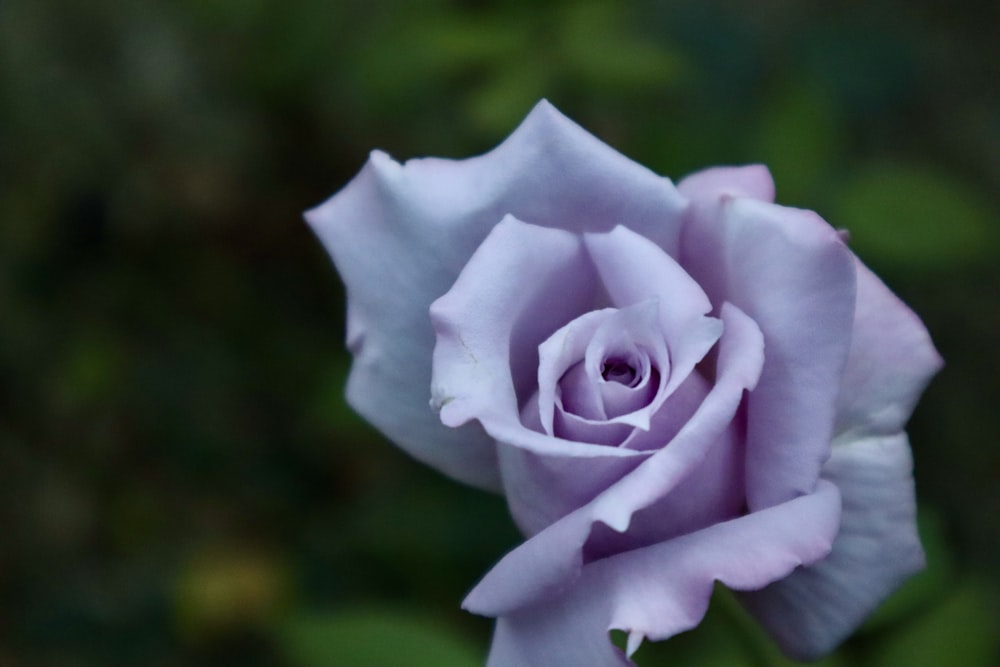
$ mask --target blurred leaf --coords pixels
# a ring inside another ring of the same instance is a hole
[[[123,380],[124,375],[122,350],[113,332],[100,330],[79,336],[75,345],[69,352],[69,357],[63,367],[57,390],[65,403],[80,409],[105,408],[109,397],[114,395],[116,389]]]
[[[871,667],[992,667],[1000,658],[1000,648],[995,605],[995,593],[987,582],[976,579],[967,579],[941,604],[900,629],[876,646],[867,664]]]
[[[189,21],[194,22],[204,21],[214,26],[221,26],[240,27],[260,21],[268,14],[268,0],[185,0],[182,4],[185,13]]]
[[[590,88],[609,88],[617,90],[627,90],[638,87],[663,85],[677,80],[684,71],[684,64],[679,54],[658,43],[643,40],[625,26],[620,3],[590,1],[592,2],[567,3],[559,17],[559,35],[564,61],[562,66],[577,75],[584,86]]]
[[[778,188],[777,197],[783,203],[807,203],[822,186],[836,156],[836,148],[840,143],[837,120],[832,106],[820,88],[799,84],[781,93],[768,97],[751,141],[751,158],[765,163],[771,170]]]
[[[335,613],[303,613],[295,616],[285,623],[278,638],[289,660],[300,667],[384,667],[390,665],[425,665],[437,667],[470,667],[482,664],[482,656],[461,637],[417,612],[384,608],[380,609],[353,609]]]
[[[862,257],[898,266],[914,265],[927,268],[951,268],[970,261],[983,260],[995,252],[997,235],[990,203],[981,194],[950,174],[936,168],[889,162],[870,164],[857,170],[836,199],[831,224],[849,229],[852,243]]]
[[[750,664],[762,667],[792,667],[803,664],[784,655],[773,640],[739,602],[732,591],[717,583],[712,600],[712,607],[718,609],[720,614],[726,617],[732,632],[739,637],[747,653],[754,657]],[[810,664],[814,667],[845,667],[849,664],[839,652],[834,653]]]
[[[461,16],[453,12],[445,12],[418,26],[421,37],[420,43],[426,48],[429,58],[441,68],[475,65],[503,65],[508,59],[529,47],[531,42],[527,24],[513,17],[502,14],[493,14],[485,17]]]
[[[660,642],[644,641],[633,658],[639,667],[656,667],[660,665],[689,665],[701,667],[758,667],[754,651],[747,645],[740,631],[716,604],[712,604],[702,622],[695,628]],[[622,642],[617,646],[624,647],[628,636],[624,633],[612,633],[612,638]]]
[[[197,641],[237,628],[270,623],[279,615],[289,595],[290,584],[285,567],[274,558],[252,550],[229,547],[198,554],[188,562],[180,574],[175,587],[177,620],[181,633],[188,639]]]
[[[549,81],[549,74],[546,69],[538,64],[523,60],[509,65],[508,69],[500,73],[470,94],[467,103],[470,116],[481,130],[491,133],[502,135],[518,125],[521,120],[541,98],[545,96]]]
[[[702,621],[693,629],[660,642],[644,642],[633,658],[640,667],[655,667],[659,665],[696,665],[700,667],[793,667],[803,664],[786,657],[760,626],[743,608],[730,590],[717,583],[708,612]],[[848,662],[841,654],[836,653],[811,664],[815,667],[847,667]],[[624,633],[612,633],[612,637],[623,647],[626,638]]]
[[[443,89],[454,80],[477,81],[496,69],[510,70],[511,61],[528,50],[531,45],[525,25],[502,15],[495,15],[486,20],[442,11],[435,12],[418,11],[411,13],[400,12],[393,20],[378,26],[357,52],[355,83],[365,94],[392,105],[392,110],[399,113],[398,103],[405,101],[411,106],[425,99],[431,90]]]
[[[333,354],[325,364],[316,363],[317,375],[321,380],[312,398],[308,415],[312,419],[314,427],[333,433],[342,433],[354,436],[358,433],[367,433],[371,428],[350,407],[346,401],[346,388],[350,367],[350,359],[344,354]]]
[[[799,66],[807,71],[861,119],[870,118],[872,114],[882,112],[906,99],[921,76],[916,55],[922,47],[926,52],[930,49],[915,40],[883,23],[884,17],[871,22],[857,20],[856,16],[846,14],[823,22],[815,28],[810,40],[803,47]],[[898,20],[897,15],[888,20]]]

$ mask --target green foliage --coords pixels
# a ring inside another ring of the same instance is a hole
[[[760,121],[752,128],[751,149],[754,159],[768,165],[777,185],[777,197],[779,202],[813,208],[834,171],[841,150],[843,138],[838,123],[837,110],[828,98],[828,92],[811,81],[766,97]]]
[[[897,268],[916,267],[926,270],[954,269],[970,262],[983,262],[993,257],[1000,241],[1000,236],[996,224],[996,212],[984,196],[955,176],[940,169],[893,162],[879,161],[858,166],[849,176],[834,206],[833,220],[850,231],[852,243],[862,255],[876,262]]]
[[[941,603],[891,634],[873,650],[869,665],[873,667],[896,667],[900,665],[910,665],[918,667],[951,667],[959,664],[965,667],[992,667],[1000,657],[1000,625],[997,620],[995,583],[977,579],[967,579],[954,588]]]
[[[315,613],[301,614],[286,621],[280,631],[281,643],[290,662],[298,667],[382,667],[401,663],[442,667],[469,667],[482,664],[483,658],[478,650],[459,635],[447,629],[441,622],[430,619],[418,611],[383,608],[352,609],[326,614]]]
[[[822,665],[989,665],[997,615],[987,596],[996,591],[997,439],[1000,248],[997,229],[995,39],[979,6],[893,1],[843,9],[814,3],[768,3],[761,9],[721,2],[378,0],[137,0],[133,2],[4,0],[0,5],[0,522],[4,526],[0,573],[0,665],[173,665],[365,664],[435,664],[481,664],[492,623],[457,610],[463,594],[518,538],[502,499],[461,488],[411,460],[387,443],[342,401],[350,360],[343,346],[344,296],[330,263],[299,215],[352,177],[374,146],[403,158],[424,154],[466,156],[493,147],[542,96],[621,151],[671,178],[713,164],[766,162],[776,177],[779,202],[814,208],[852,235],[852,246],[921,314],[948,362],[910,426],[919,492],[940,513],[920,513],[930,568],[892,597],[855,638]],[[790,665],[726,591],[718,591],[704,624],[665,643],[643,643],[639,665]]]

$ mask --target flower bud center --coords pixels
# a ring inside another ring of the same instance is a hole
[[[616,382],[625,386],[634,387],[640,379],[635,367],[626,360],[618,357],[612,357],[605,360],[601,366],[601,374],[605,381]]]

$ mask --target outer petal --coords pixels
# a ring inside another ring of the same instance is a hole
[[[569,584],[577,577],[583,564],[583,547],[594,525],[599,522],[620,533],[628,530],[633,513],[653,504],[690,476],[724,435],[736,413],[745,389],[752,388],[757,380],[763,361],[763,348],[760,332],[751,320],[734,307],[726,304],[721,313],[726,329],[720,341],[717,382],[694,415],[672,441],[649,457],[632,472],[598,495],[590,502],[552,524],[505,556],[484,578],[464,601],[463,606],[473,612],[491,616],[500,616],[536,602]],[[502,446],[510,446],[503,433],[497,433]],[[636,452],[623,448],[601,448],[616,452]]]
[[[785,652],[798,659],[811,660],[828,653],[859,625],[868,614],[905,579],[924,566],[924,559],[916,529],[911,455],[905,433],[875,437],[834,445],[833,454],[823,470],[823,476],[837,485],[844,499],[840,530],[829,556],[815,565],[798,571],[762,590],[742,595],[743,602],[777,640]]]
[[[355,356],[347,391],[349,401],[359,413],[412,455],[458,479],[479,486],[497,488],[498,476],[492,440],[475,424],[459,429],[446,428],[427,407],[434,336],[426,310],[432,301],[449,289],[465,263],[496,223],[508,214],[542,225],[579,231],[601,231],[624,221],[669,249],[677,249],[683,200],[670,182],[616,152],[542,101],[504,143],[486,155],[466,160],[421,159],[400,165],[383,153],[374,152],[365,168],[348,186],[305,216],[335,262],[346,286],[348,303],[348,344]]]
[[[682,195],[691,199],[710,199],[725,195],[733,197],[746,197],[773,203],[775,195],[775,186],[769,170],[762,163],[739,167],[718,167],[706,169],[689,175],[680,181],[677,186]]]
[[[596,561],[584,567],[579,579],[564,593],[498,619],[488,666],[541,665],[548,667],[615,667],[633,664],[608,641],[608,631],[618,629],[629,632],[629,652],[634,651],[644,637],[659,641],[695,626],[705,614],[715,580],[737,590],[757,589],[785,576],[798,566],[814,562],[827,554],[836,531],[839,515],[839,496],[834,485],[821,481],[815,492],[780,505],[654,545]]]
[[[837,403],[836,432],[853,437],[896,433],[903,428],[925,386],[943,364],[919,318],[888,289],[877,276],[855,258],[858,279],[857,303],[854,318],[853,337]]]
[[[856,288],[854,260],[835,231],[814,213],[755,201],[723,197],[715,202],[695,202],[685,232],[682,262],[717,304],[729,300],[755,320],[764,334],[767,356],[762,378],[748,401],[747,496],[752,511],[810,492],[829,453],[838,389],[850,345]]]
[[[457,430],[447,429],[428,406],[431,364],[434,337],[427,312],[430,302],[450,285],[456,272],[447,265],[457,260],[443,257],[437,247],[451,243],[449,229],[432,227],[407,199],[406,172],[386,155],[375,152],[362,172],[343,190],[321,206],[306,213],[306,217],[332,257],[345,284],[347,295],[347,344],[355,357],[347,387],[347,401],[363,416],[397,444],[421,460],[466,483],[493,489],[498,487],[496,455],[492,441],[477,424]],[[457,202],[442,209],[459,208]]]

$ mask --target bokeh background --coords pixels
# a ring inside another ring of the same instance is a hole
[[[0,4],[0,666],[289,665],[312,667],[480,664],[485,656],[491,623],[458,610],[465,591],[518,539],[500,499],[456,485],[413,462],[351,413],[341,397],[349,362],[343,346],[343,293],[339,280],[299,214],[345,184],[376,146],[401,159],[425,154],[464,157],[495,146],[543,95],[608,143],[659,172],[676,177],[709,164],[766,162],[777,179],[779,201],[816,209],[834,225],[850,229],[853,247],[924,318],[947,362],[911,422],[923,531],[931,565],[823,666],[989,667],[997,665],[1000,484],[1000,261],[999,6],[996,2],[903,0],[848,3],[566,0],[548,3],[458,0],[3,0]],[[791,666],[722,591],[701,628],[638,653],[640,665]]]

